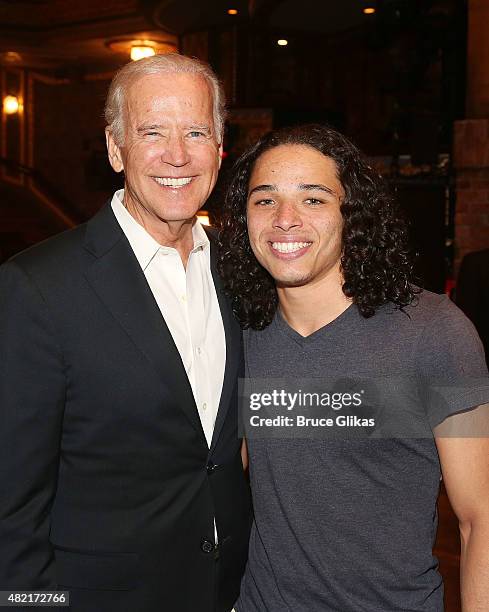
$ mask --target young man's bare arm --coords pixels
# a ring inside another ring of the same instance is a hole
[[[489,411],[489,405],[484,405],[470,412],[449,417],[435,433],[445,486],[452,506],[459,520],[461,539],[461,586],[462,612],[486,612],[489,600]]]

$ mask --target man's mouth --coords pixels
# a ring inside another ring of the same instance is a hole
[[[271,242],[271,248],[281,253],[293,253],[304,249],[312,244],[312,242]]]
[[[153,177],[156,182],[160,185],[169,187],[174,188],[180,188],[190,183],[193,177],[182,177],[178,178],[164,177]]]

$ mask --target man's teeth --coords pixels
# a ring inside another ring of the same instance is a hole
[[[272,248],[282,253],[289,253],[297,251],[308,246],[313,243],[309,242],[272,242]]]
[[[191,180],[191,177],[175,178],[166,178],[154,177],[156,182],[163,186],[176,187],[181,187],[188,184]]]

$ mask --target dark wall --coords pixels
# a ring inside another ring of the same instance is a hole
[[[421,286],[437,293],[443,293],[445,286],[446,269],[445,222],[445,213],[446,199],[445,186],[442,182],[410,181],[393,182],[397,201],[410,226],[410,234],[413,250],[419,253],[416,263],[415,272]]]
[[[75,209],[87,217],[97,210],[109,195],[117,179],[110,169],[105,150],[103,107],[109,80],[103,80],[49,84],[35,79],[33,100],[34,104],[33,165]]]

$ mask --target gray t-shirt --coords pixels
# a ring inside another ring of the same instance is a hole
[[[441,475],[438,453],[433,437],[403,439],[248,439],[255,518],[250,542],[249,559],[236,608],[237,612],[439,612],[443,610],[443,585],[432,550],[437,526],[436,503]],[[464,381],[463,392],[449,395],[444,404],[445,414],[432,416],[426,406],[426,419],[436,423],[450,414],[489,401],[489,382],[482,346],[470,321],[445,297],[423,291],[417,305],[406,308],[406,314],[387,304],[372,317],[365,320],[353,304],[331,323],[305,338],[288,326],[279,313],[266,330],[244,332],[248,378],[280,378],[286,375],[308,378],[331,375],[412,377],[424,386],[429,380]]]

